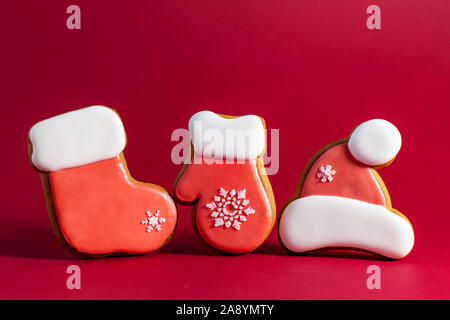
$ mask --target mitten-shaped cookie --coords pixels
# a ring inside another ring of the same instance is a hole
[[[295,252],[303,252],[326,248],[347,248],[368,251],[395,259],[404,258],[411,250],[414,243],[413,229],[407,218],[400,212],[392,208],[388,192],[381,178],[375,169],[389,165],[401,148],[401,135],[395,126],[386,120],[374,119],[363,123],[356,127],[349,138],[328,145],[319,151],[310,161],[302,174],[296,195],[289,201],[281,215],[279,226],[279,237],[283,245],[289,250]]]
[[[177,220],[177,210],[174,202],[166,190],[158,186],[135,181],[129,174],[122,151],[126,143],[125,131],[121,120],[114,110],[103,106],[93,106],[62,114],[39,122],[32,127],[28,135],[29,149],[32,164],[40,173],[50,219],[58,237],[67,247],[80,254],[96,257],[121,254],[140,254],[157,250],[169,240],[174,230]]]
[[[231,253],[243,253],[252,251],[262,244],[272,229],[275,219],[275,208],[272,190],[264,168],[262,157],[265,150],[265,133],[264,120],[256,115],[250,115],[235,117],[219,115],[209,111],[202,111],[193,115],[189,122],[189,129],[193,150],[190,164],[183,167],[177,180],[174,189],[175,198],[181,203],[194,204],[192,221],[194,227],[202,239],[208,244],[220,250]]]

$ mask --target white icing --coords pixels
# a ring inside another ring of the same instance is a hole
[[[210,217],[214,218],[214,227],[224,227],[228,230],[231,226],[236,230],[240,230],[241,226],[241,223],[247,221],[246,215],[254,214],[255,210],[249,206],[246,208],[250,201],[245,199],[246,189],[241,190],[236,192],[235,189],[228,191],[221,187],[218,192],[218,196],[213,196],[213,201],[204,205],[211,211]],[[244,199],[243,201],[237,199]]]
[[[162,228],[162,224],[166,223],[166,219],[162,217],[160,217],[160,210],[156,210],[156,213],[151,213],[148,209],[146,212],[147,218],[141,221],[141,224],[146,225],[146,232],[150,232],[154,231],[159,232]]]
[[[294,200],[287,207],[281,216],[279,230],[281,242],[290,250],[296,252],[304,252],[327,247],[344,247],[362,249],[377,253],[390,258],[397,259],[405,257],[412,249],[414,242],[414,235],[412,227],[408,221],[382,206],[348,198],[331,196],[309,196]]]
[[[402,141],[400,132],[393,124],[385,120],[379,119],[373,119],[360,124],[352,133],[348,143],[348,146],[351,153],[356,159],[365,164],[373,166],[385,164],[394,158],[400,150]]]
[[[332,170],[332,166],[331,165],[327,165],[325,166],[321,166],[319,169],[319,173],[318,171],[317,176],[320,180],[320,181],[324,183],[329,181],[329,182],[333,181],[334,178],[332,176],[336,174],[336,170]]]
[[[108,159],[118,155],[124,149],[126,142],[126,138],[124,128],[122,122],[117,114],[111,109],[101,106],[92,106],[63,114],[41,121],[34,125],[31,129],[29,135],[33,149],[31,158],[33,163],[39,170],[50,172],[73,167],[84,165],[98,161]]]
[[[264,152],[265,142],[265,132],[262,120],[257,115],[248,115],[235,118],[224,118],[210,111],[202,111],[193,115],[189,122],[189,127],[190,137],[193,144],[195,153],[201,156],[218,159],[235,159],[240,160],[255,159]]]

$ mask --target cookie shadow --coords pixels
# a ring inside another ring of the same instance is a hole
[[[180,233],[182,234],[176,234],[169,242],[166,246],[158,250],[158,252],[177,254],[201,255],[204,256],[236,256],[256,254],[271,255],[290,255],[279,245],[272,242],[266,242],[250,253],[236,254],[224,252],[214,248],[208,245],[195,234]]]
[[[371,252],[363,251],[348,249],[321,249],[319,250],[302,253],[293,253],[292,255],[308,257],[316,257],[331,258],[348,259],[368,260],[389,261],[393,260]]]
[[[271,255],[284,256],[288,256],[289,254],[279,243],[271,242],[265,242],[259,247],[255,250],[254,249],[253,253],[258,254]]]
[[[211,247],[206,244],[194,234],[180,233],[182,234],[175,234],[173,237],[165,246],[157,251],[163,253],[178,254],[184,254],[206,256],[226,256],[227,254],[219,251]]]
[[[22,257],[27,258],[63,260],[61,259],[78,259],[80,258],[71,253],[60,243],[50,225],[48,227],[25,220],[11,219],[1,219],[0,236],[0,256]]]

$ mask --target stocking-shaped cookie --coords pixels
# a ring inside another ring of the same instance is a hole
[[[193,225],[202,239],[208,244],[220,250],[231,253],[243,253],[252,251],[264,241],[272,229],[275,219],[275,210],[272,190],[264,168],[262,157],[265,150],[265,135],[264,120],[258,116],[252,115],[238,117],[222,116],[209,111],[202,111],[192,116],[189,123],[189,130],[194,151],[192,157],[191,164],[184,166],[175,184],[174,193],[177,200],[181,203],[195,204],[193,212]]]
[[[163,188],[155,185],[138,182],[132,179],[128,171],[122,151],[126,143],[125,131],[120,118],[113,110],[102,106],[93,106],[63,114],[42,121],[34,125],[29,132],[29,151],[34,168],[40,172],[50,218],[58,238],[68,247],[77,253],[97,257],[118,254],[140,254],[157,250],[169,240],[174,230],[177,220],[177,210],[172,198]]]
[[[326,248],[348,248],[364,250],[395,259],[405,257],[412,249],[414,242],[413,228],[407,218],[398,211],[392,208],[388,192],[381,178],[375,168],[389,165],[394,159],[401,147],[401,137],[397,128],[388,121],[377,119],[361,123],[347,139],[330,144],[317,153],[311,160],[304,171],[298,187],[298,193],[289,201],[281,215],[279,226],[279,237],[283,245],[289,250],[295,252],[303,252]]]

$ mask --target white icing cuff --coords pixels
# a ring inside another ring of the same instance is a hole
[[[265,142],[265,132],[262,120],[257,115],[248,115],[235,118],[224,118],[210,111],[202,111],[193,115],[189,122],[189,130],[195,153],[209,158],[222,159],[235,159],[240,160],[255,159],[264,152]]]
[[[124,128],[122,122],[117,114],[113,110],[103,106],[93,106],[62,114],[39,122],[32,127],[29,134],[33,149],[31,158],[33,163],[39,170],[49,172],[84,165],[98,161],[108,159],[118,155],[124,149],[126,142],[126,138]]]
[[[351,153],[356,159],[365,164],[373,166],[385,164],[394,158],[400,150],[402,140],[399,130],[391,123],[385,120],[379,119],[373,119],[365,122],[359,125],[352,133],[348,143],[348,146]]]
[[[382,206],[348,198],[331,196],[309,196],[295,200],[289,204],[282,215],[279,228],[280,238],[286,248],[294,252],[304,252],[322,248],[337,247],[343,247],[367,250],[390,258],[397,259],[405,257],[412,249],[414,242],[414,235],[412,227],[408,221]]]

